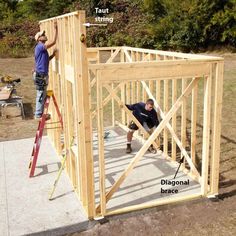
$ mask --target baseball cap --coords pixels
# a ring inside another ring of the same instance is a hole
[[[38,41],[39,37],[43,36],[44,34],[45,36],[45,31],[39,31],[41,32],[37,32],[35,36],[35,40]]]

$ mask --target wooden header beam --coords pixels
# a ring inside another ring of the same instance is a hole
[[[182,53],[178,52],[166,51],[158,50],[146,49],[140,48],[128,47],[124,46],[123,49],[127,51],[127,50],[132,51],[139,52],[150,53],[155,54],[168,56],[181,58],[196,59],[200,59],[217,60],[223,60],[223,58],[221,57],[209,56],[205,55],[193,54]]]
[[[53,21],[59,19],[61,19],[67,17],[78,15],[81,13],[84,13],[84,11],[80,10],[82,11],[77,11],[73,12],[58,16],[50,18],[40,21],[39,20],[39,24],[44,23],[49,21]]]
[[[194,62],[188,63],[189,62],[182,63],[170,61],[162,63],[156,62],[134,63],[127,63],[122,66],[120,64],[104,65],[99,69],[101,69],[101,81],[108,82],[121,81],[121,78],[126,81],[151,80],[164,79],[171,78],[169,79],[175,78],[188,77],[186,78],[197,77],[203,77],[201,76],[209,75],[210,71],[210,63],[198,63]],[[95,66],[90,65],[89,68],[100,68]]]
[[[133,52],[148,53],[146,54],[157,55],[168,56],[173,58],[174,56],[177,60],[182,59],[199,59],[211,61],[215,61],[215,60],[219,61],[223,61],[224,59],[221,57],[212,56],[195,54],[190,54],[178,52],[167,51],[148,49],[140,48],[128,47],[126,46],[118,47],[114,46],[116,47],[93,47],[86,49],[89,51],[98,51],[115,50],[118,48],[119,48],[124,52],[129,52],[127,51]]]

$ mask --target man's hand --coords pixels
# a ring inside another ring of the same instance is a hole
[[[58,30],[57,21],[54,21],[54,30],[55,28],[54,40],[51,42],[45,44],[45,48],[48,49],[55,45],[56,43],[57,38],[58,34]]]
[[[58,55],[57,54],[58,50],[59,49],[55,48],[54,47],[53,52],[49,58],[50,61],[54,56]]]
[[[58,58],[58,49],[56,48],[53,49],[53,55],[52,53],[53,57],[55,57],[57,60]]]
[[[56,55],[58,51],[58,49],[56,48],[53,49],[53,54],[51,55],[55,56],[56,56]]]

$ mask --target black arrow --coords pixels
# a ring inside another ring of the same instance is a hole
[[[174,179],[176,178],[178,172],[181,165],[184,161],[184,156],[180,159],[178,168],[175,174]]]

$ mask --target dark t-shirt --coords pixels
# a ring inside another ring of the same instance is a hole
[[[150,128],[155,127],[153,126],[158,126],[159,122],[157,117],[157,113],[154,108],[150,111],[147,111],[145,108],[145,106],[146,104],[142,102],[130,105],[127,105],[126,103],[127,108],[132,111],[133,111],[133,115],[135,116],[142,126],[145,121],[149,127]]]
[[[48,52],[43,43],[40,42],[36,45],[35,50],[35,68],[36,72],[41,73],[47,75],[48,75],[49,60],[49,56]]]

